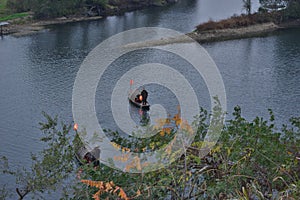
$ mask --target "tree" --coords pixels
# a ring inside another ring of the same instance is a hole
[[[208,120],[211,116],[203,108],[199,115],[194,118],[198,128],[195,139],[191,146],[186,147],[183,155],[168,167],[150,173],[127,173],[116,170],[101,164],[97,167],[88,164],[79,166],[73,165],[74,143],[73,138],[70,133],[70,126],[62,124],[60,129],[56,118],[52,118],[46,115],[47,122],[40,125],[45,135],[41,140],[47,143],[47,148],[38,156],[32,156],[33,164],[31,169],[21,173],[9,170],[7,160],[3,158],[1,168],[4,173],[8,173],[23,181],[23,191],[19,190],[20,200],[30,192],[43,193],[48,190],[56,190],[63,179],[78,176],[64,185],[69,188],[64,199],[114,199],[118,198],[127,199],[178,199],[272,199],[300,199],[300,118],[290,118],[290,125],[284,125],[280,132],[275,126],[274,115],[270,109],[270,119],[266,120],[259,117],[249,121],[242,117],[241,107],[235,107],[232,119],[227,121],[217,144],[203,157],[199,157],[205,145],[204,139],[209,127]],[[173,133],[166,129],[155,137],[154,145],[164,145],[163,141]],[[128,145],[126,139],[114,138],[117,144]],[[148,146],[152,148],[153,143],[135,144],[135,140],[132,145]],[[9,196],[3,187],[0,197],[4,198]],[[69,173],[75,167],[77,174]],[[130,147],[135,150],[135,146]]]
[[[7,2],[6,3],[8,8],[9,8],[15,12],[24,12],[30,10],[30,0],[7,0]]]
[[[251,14],[252,4],[251,0],[243,0],[243,9],[246,10],[247,15],[250,15]]]
[[[252,121],[248,121],[242,117],[240,107],[235,107],[233,115],[235,117],[227,122],[220,139],[217,145],[204,158],[198,157],[201,153],[204,144],[203,139],[208,129],[207,120],[209,116],[204,109],[196,118],[198,122],[198,130],[196,139],[190,147],[186,147],[186,151],[182,157],[168,167],[157,171],[144,174],[131,174],[117,171],[102,165],[97,169],[82,168],[83,172],[81,175],[83,179],[112,181],[122,187],[128,196],[134,196],[138,193],[137,199],[184,199],[200,199],[204,198],[213,199],[264,199],[268,198],[281,199],[291,198],[294,199],[299,199],[300,195],[300,172],[299,168],[300,152],[299,138],[300,130],[300,118],[291,118],[291,125],[283,127],[281,132],[277,132],[274,123],[274,115],[270,109],[270,119],[267,120],[257,117]],[[100,199],[111,198],[110,194],[100,192]],[[89,190],[90,196],[97,194],[97,190],[91,190],[94,188],[85,188]],[[127,144],[127,142],[118,140],[120,144]],[[161,141],[166,134],[161,136]],[[103,181],[98,183],[103,186]],[[83,199],[87,196],[79,196]]]
[[[285,18],[292,19],[299,19],[300,17],[300,0],[289,0],[287,3],[287,7],[284,11]]]
[[[82,0],[74,0],[76,1],[70,0],[62,0],[64,1],[58,0],[30,0],[31,2],[31,12],[32,10],[34,12],[34,16],[39,19],[44,18],[51,18],[60,17],[66,15],[70,15],[75,13],[78,12],[79,8],[82,6],[83,2]]]
[[[44,123],[40,123],[40,128],[44,135],[40,140],[45,143],[45,149],[38,155],[31,155],[32,165],[30,169],[16,170],[12,170],[9,168],[8,161],[5,157],[2,157],[0,164],[3,164],[2,171],[3,173],[12,175],[16,177],[18,187],[17,185],[16,191],[18,195],[20,200],[22,199],[30,193],[43,193],[47,191],[55,191],[60,183],[61,184],[63,180],[67,179],[72,173],[71,173],[74,169],[74,154],[72,142],[72,136],[68,134],[72,126],[61,123],[61,127],[59,129],[58,119],[57,117],[53,118],[45,113],[43,113],[47,121]]]
[[[92,13],[96,13],[97,15],[101,15],[101,11],[105,9],[108,3],[108,0],[86,0],[86,3],[89,8],[88,15],[95,15]]]

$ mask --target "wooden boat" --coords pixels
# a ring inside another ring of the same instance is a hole
[[[128,98],[131,103],[137,107],[145,110],[149,110],[150,106],[151,105],[147,102],[144,106],[142,103],[143,102],[137,101],[137,99],[136,98],[138,94],[140,94],[139,90],[138,89],[134,90],[135,91],[129,93]]]
[[[94,148],[92,151],[88,151],[88,150],[85,146],[81,146],[75,151],[75,155],[76,159],[81,163],[79,164],[86,164],[91,163],[95,166],[97,166],[101,163],[99,163],[99,159],[96,159],[100,157],[100,150],[98,148]]]

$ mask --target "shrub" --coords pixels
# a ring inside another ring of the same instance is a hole
[[[30,0],[7,0],[7,8],[8,8],[12,10],[14,11],[12,12],[19,12],[17,13],[22,12],[29,11],[30,9]]]
[[[299,1],[295,0],[292,0],[294,1],[290,1],[290,3],[288,5],[287,9],[285,9],[284,14],[285,18],[288,19],[299,19],[300,17],[300,1],[298,0]]]

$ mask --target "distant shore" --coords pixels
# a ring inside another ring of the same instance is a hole
[[[256,13],[249,15],[245,15],[235,16],[230,18],[215,22],[211,21],[198,25],[194,31],[186,34],[195,40],[200,43],[212,42],[228,40],[239,39],[253,37],[258,37],[265,36],[279,30],[287,29],[295,27],[300,27],[300,19],[296,19],[283,21],[279,21],[276,17],[272,16],[275,13],[267,13],[263,14]]]
[[[33,11],[28,11],[24,17],[17,18],[7,21],[9,25],[2,26],[2,34],[4,35],[23,36],[33,34],[48,28],[47,25],[59,24],[75,22],[86,21],[98,20],[104,17],[121,15],[127,12],[153,7],[161,7],[173,4],[177,2],[177,0],[142,0],[138,1],[124,0],[125,1],[113,2],[115,3],[105,5],[105,8],[99,9],[96,11],[91,9],[87,12],[78,12],[71,15],[62,17],[45,19],[40,19],[36,20],[35,15]]]
[[[14,22],[10,24],[7,26],[3,27],[3,34],[6,35],[12,35],[18,37],[33,34],[41,31],[45,29],[47,29],[47,25],[61,24],[68,23],[84,21],[89,21],[98,20],[104,17],[100,16],[95,16],[93,17],[65,17],[57,18],[49,20],[29,21],[27,21],[23,23]]]
[[[300,19],[287,21],[287,22],[277,24],[273,22],[259,23],[255,23],[251,25],[245,25],[232,28],[217,28],[225,21],[231,19],[228,19],[217,22],[208,22],[198,26],[196,30],[190,33],[185,34],[192,38],[196,41],[200,43],[204,43],[246,38],[265,36],[274,32],[274,31],[296,27],[300,27]],[[33,21],[29,20],[24,23],[18,23],[14,22],[7,26],[3,27],[3,34],[7,35],[9,34],[18,37],[33,34],[41,31],[47,29],[47,25],[70,23],[74,22],[100,20],[103,16],[95,16],[93,17],[64,17],[48,20]],[[247,16],[237,16],[243,20]],[[212,23],[215,28],[211,29]],[[199,31],[199,27],[201,27]]]
[[[277,25],[272,22],[268,22],[270,23],[265,23],[247,26],[245,27],[235,28],[219,29],[199,32],[195,31],[187,34],[189,36],[199,43],[204,43],[221,41],[239,39],[254,37],[266,36],[267,35],[274,32],[274,31],[285,28],[289,28],[288,27],[284,27]]]

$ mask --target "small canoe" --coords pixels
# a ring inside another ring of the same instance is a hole
[[[145,110],[149,110],[150,106],[150,105],[147,101],[146,105],[143,105],[142,102],[136,101],[136,98],[138,94],[140,94],[139,90],[137,89],[133,91],[134,92],[129,93],[128,98],[131,103],[137,107]]]
[[[89,152],[85,146],[81,146],[75,153],[76,159],[81,163],[79,164],[84,164],[91,163],[95,166],[98,166],[99,164],[99,159],[96,159],[100,157],[100,150],[96,148]]]

